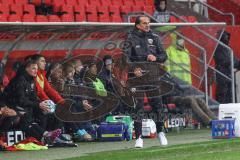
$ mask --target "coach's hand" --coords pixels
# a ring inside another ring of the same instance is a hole
[[[156,56],[155,56],[151,54],[149,54],[147,58],[148,61],[155,62],[156,60]]]

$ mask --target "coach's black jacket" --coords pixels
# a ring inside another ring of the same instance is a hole
[[[157,62],[162,63],[167,59],[167,55],[161,43],[159,36],[151,31],[147,32],[143,32],[135,28],[134,30],[129,32],[128,35],[127,39],[127,43],[129,43],[129,48],[127,49],[127,53],[128,57],[131,62],[146,62],[147,60],[148,55],[152,54],[152,55],[156,56],[157,60]]]

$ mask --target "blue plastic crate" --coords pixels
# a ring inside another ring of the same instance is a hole
[[[234,124],[235,126],[235,120],[233,119],[227,119],[225,120],[213,120],[212,123],[212,138],[215,139],[219,139],[224,138],[222,139],[227,139],[235,137],[235,129]]]

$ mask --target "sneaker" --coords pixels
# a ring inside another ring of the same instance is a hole
[[[58,143],[69,144],[74,142],[70,140],[70,141],[65,139],[64,137],[60,136],[61,137],[56,137],[53,143],[55,144]]]
[[[135,148],[143,148],[143,141],[141,137],[140,137],[136,140],[135,144]]]
[[[160,132],[159,134],[158,132],[158,136],[160,144],[161,145],[165,146],[168,145],[168,141],[166,137],[164,132]]]
[[[78,130],[77,132],[77,136],[80,140],[85,141],[93,141],[93,140],[92,136],[88,133],[87,134],[86,130],[82,129],[83,130]]]
[[[62,129],[56,129],[56,130],[49,132],[46,133],[45,137],[48,138],[49,138],[53,141],[56,140],[54,139],[60,136],[62,131],[60,130]]]
[[[65,141],[71,141],[72,143],[72,137],[68,134],[62,134],[58,137],[56,138],[59,138]]]

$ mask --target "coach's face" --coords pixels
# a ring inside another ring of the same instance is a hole
[[[136,25],[136,27],[140,30],[144,32],[149,32],[150,28],[150,19],[147,17],[140,17],[140,24]]]

